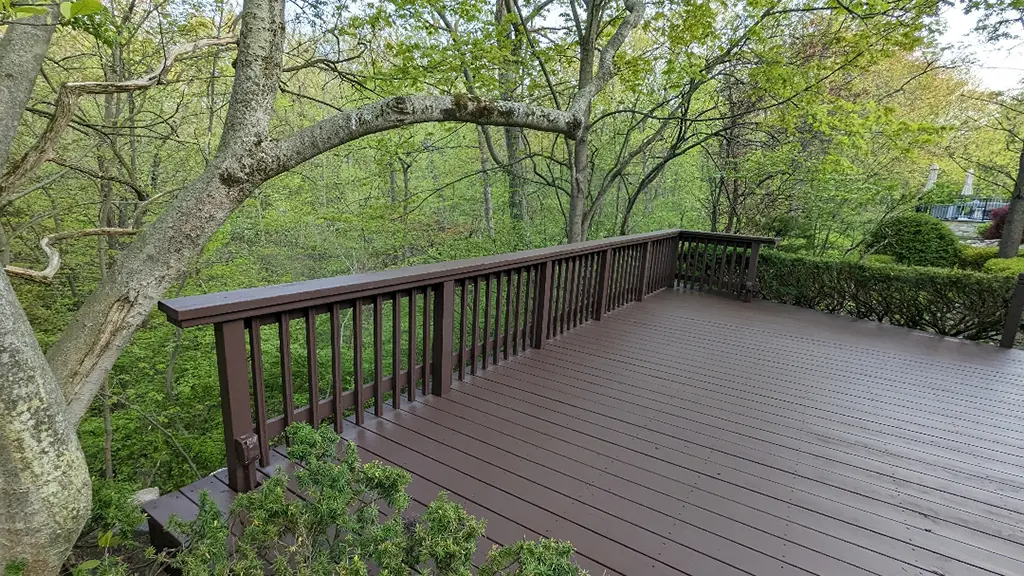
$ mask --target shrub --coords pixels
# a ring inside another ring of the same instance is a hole
[[[405,471],[375,462],[360,464],[354,444],[342,444],[340,461],[336,456],[339,438],[328,425],[316,431],[306,424],[294,424],[286,430],[291,442],[288,458],[300,464],[293,478],[307,498],[294,500],[288,494],[289,476],[280,470],[256,490],[236,496],[227,522],[213,500],[202,492],[197,517],[188,523],[172,518],[171,528],[189,542],[171,562],[184,576],[216,574],[262,574],[266,566],[275,574],[366,576],[372,564],[381,575],[435,574],[439,576],[469,576],[478,539],[484,534],[485,522],[472,516],[442,493],[414,520],[402,516],[411,501],[405,490],[412,477]],[[573,546],[564,542],[543,540],[493,548],[478,573],[485,575],[556,576],[580,576],[584,574],[572,560]],[[391,511],[388,520],[380,519],[382,506]]]
[[[937,219],[922,213],[907,213],[895,217],[879,225],[868,239],[867,248],[871,253],[891,255],[897,263],[911,266],[954,267],[958,262],[960,254],[960,244],[954,233],[943,223]]]
[[[987,238],[987,232],[991,226],[991,222],[986,222],[976,226],[975,230],[975,234],[980,238]]]
[[[1009,210],[1007,206],[993,209],[990,213],[991,220],[982,237],[989,240],[994,240],[1001,239],[1003,230]]]
[[[974,340],[992,339],[1000,335],[1015,281],[1009,276],[961,270],[900,266],[818,258],[769,250],[760,253],[758,275],[761,296],[768,300],[879,321],[906,327]]]
[[[987,262],[997,257],[998,247],[982,247],[964,246],[961,251],[958,267],[965,270],[981,271]]]
[[[1024,257],[1018,257],[1003,259],[996,258],[986,261],[983,267],[983,271],[990,274],[998,274],[1015,276],[1024,272]]]
[[[877,264],[895,264],[895,260],[892,256],[885,254],[870,254],[865,257],[865,261],[870,263]]]

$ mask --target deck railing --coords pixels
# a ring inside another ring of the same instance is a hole
[[[256,487],[256,467],[269,465],[271,444],[293,421],[318,425],[329,420],[340,434],[348,412],[361,425],[369,404],[380,417],[387,400],[396,409],[417,394],[447,395],[453,378],[462,379],[532,348],[543,348],[545,341],[663,289],[675,286],[732,293],[747,300],[756,289],[757,256],[761,243],[774,243],[775,239],[674,230],[668,230],[501,255],[258,288],[180,298],[160,302],[159,307],[178,327],[214,325],[230,488],[240,492]],[[306,356],[299,372],[292,370],[296,354]]]

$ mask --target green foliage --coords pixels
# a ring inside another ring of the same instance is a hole
[[[920,213],[907,213],[892,218],[879,225],[868,238],[866,249],[874,253],[892,256],[897,263],[910,266],[923,266],[952,268],[959,262],[961,246],[955,235],[945,224],[929,215]]]
[[[1019,257],[1001,259],[999,258],[993,258],[984,263],[982,270],[987,273],[994,274],[1008,275],[1015,276],[1024,272],[1024,257]]]
[[[73,567],[70,572],[72,576],[128,576],[133,573],[118,556],[107,555],[101,558],[86,560]]]
[[[402,516],[411,501],[405,490],[411,478],[407,472],[375,462],[360,463],[354,444],[341,442],[329,425],[316,430],[305,424],[294,424],[286,430],[290,440],[289,458],[300,465],[293,476],[305,499],[289,498],[288,485],[291,478],[281,469],[256,490],[237,496],[228,519],[206,493],[201,494],[198,516],[188,523],[173,518],[171,527],[189,542],[171,562],[185,576],[215,574],[262,574],[268,562],[275,574],[364,576],[372,564],[384,576],[406,576],[413,573],[446,576],[469,576],[478,540],[483,536],[485,525],[441,492],[418,518],[408,519]],[[539,542],[522,542],[492,551],[480,574],[535,576],[577,576],[584,573],[571,561],[572,547],[568,543],[546,540]],[[230,536],[232,526],[241,526],[241,535],[236,538]],[[234,542],[233,554],[228,554],[228,539]],[[386,508],[390,516],[383,520],[381,511]]]
[[[120,545],[129,540],[133,532],[145,519],[140,507],[133,499],[138,488],[133,484],[102,479],[94,479],[92,483],[92,514],[83,533],[97,532],[99,547],[106,548]]]
[[[15,560],[4,565],[3,576],[22,576],[27,571],[27,562],[23,560]]]
[[[895,260],[893,256],[885,254],[869,254],[865,257],[865,261],[870,263],[877,264],[896,264]]]
[[[577,576],[581,573],[578,567],[572,560],[573,549],[570,543],[549,539],[542,539],[538,541],[522,541],[509,546],[496,547],[489,552],[488,561],[479,569],[479,576],[505,576],[515,574],[523,576]]]
[[[963,246],[961,252],[958,267],[965,270],[981,271],[987,262],[997,257],[998,253],[998,247],[983,247]]]
[[[959,270],[888,265],[812,257],[775,251],[763,251],[760,256],[758,275],[762,297],[768,300],[883,322],[906,327],[974,340],[983,340],[997,337],[1001,332],[1005,315],[1014,286],[1014,280],[1006,276]]]

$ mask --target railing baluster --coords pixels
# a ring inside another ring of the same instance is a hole
[[[551,327],[552,336],[558,336],[560,333],[560,318],[563,313],[566,290],[566,269],[567,264],[565,259],[559,259],[556,263],[557,284],[555,290],[555,298]]]
[[[686,288],[691,290],[696,288],[697,247],[698,239],[692,237],[689,241],[687,256],[687,284]]]
[[[516,321],[514,327],[515,331],[514,336],[514,343],[513,352],[517,355],[525,349],[520,346],[522,339],[522,333],[525,329],[525,317],[524,288],[528,288],[528,277],[524,277],[528,274],[528,268],[520,268],[518,272],[516,288],[516,298],[515,309]]]
[[[364,409],[363,386],[364,380],[363,357],[363,336],[362,332],[363,316],[363,303],[361,299],[356,299],[353,306],[352,320],[353,324],[353,349],[354,365],[353,377],[355,409],[355,419],[357,425],[362,425],[364,421]]]
[[[293,422],[294,414],[294,395],[291,356],[290,315],[286,313],[278,314],[280,359],[283,393],[283,405],[285,428]]]
[[[480,289],[481,277],[477,277],[474,281],[474,289],[473,312],[472,318],[473,322],[472,329],[472,343],[470,356],[471,364],[471,374],[477,375],[477,366],[479,334],[480,310],[480,297],[481,291]]]
[[[515,284],[513,300],[511,305],[512,313],[512,331],[511,352],[512,356],[518,355],[519,351],[519,338],[521,306],[521,296],[523,269],[517,269],[512,272],[515,274]],[[510,287],[512,286],[510,277]]]
[[[573,284],[573,274],[574,264],[571,257],[564,258],[564,266],[563,273],[564,277],[562,291],[562,303],[560,307],[559,324],[560,333],[564,334],[566,330],[566,319],[570,312]]]
[[[501,358],[501,341],[502,327],[504,278],[504,272],[499,271],[497,275],[497,281],[495,299],[496,305],[493,356],[493,361],[495,365],[499,365]]]
[[[253,318],[250,322],[249,329],[251,369],[257,431],[260,454],[260,465],[264,467],[269,466],[269,439],[267,431],[267,409],[265,387],[263,375],[263,369],[262,348],[259,318]]]
[[[344,419],[342,403],[343,385],[343,363],[341,345],[340,306],[335,302],[330,309],[332,364],[332,382],[334,413],[334,423],[335,431],[340,435],[343,431],[343,425]]]
[[[401,369],[401,315],[400,311],[401,293],[396,291],[393,295],[392,306],[392,407],[396,409],[400,409],[402,396],[400,379]]]
[[[256,470],[253,464],[260,456],[256,438],[253,432],[249,391],[250,385],[247,361],[245,327],[243,319],[214,324],[214,328],[222,404],[221,404],[227,460],[228,484],[234,491],[243,492],[254,489],[256,484]]]
[[[652,255],[652,242],[647,242],[642,245],[641,252],[639,276],[639,289],[638,300],[642,301],[647,296],[648,290]]]
[[[484,322],[483,355],[482,353],[482,368],[486,371],[490,362],[490,340],[492,332],[492,295],[494,280],[494,274],[489,274],[486,280],[485,299]]]
[[[514,318],[513,313],[514,274],[515,270],[509,270],[508,286],[506,292],[505,328],[504,332],[503,349],[503,359],[508,360],[510,356],[511,336],[511,325]]]
[[[613,254],[613,249],[609,248],[601,253],[598,265],[597,286],[597,293],[595,301],[595,320],[600,321],[607,311],[611,278]]]
[[[572,320],[572,325],[574,328],[580,325],[580,315],[584,302],[585,286],[586,288],[585,277],[585,255],[580,255],[575,258],[576,262],[576,278],[574,292],[574,300]]]
[[[453,371],[452,371],[454,320],[454,282],[450,280],[440,285],[434,296],[434,331],[433,352],[434,356],[431,393],[440,396],[448,395],[451,385]]]
[[[562,332],[572,329],[572,316],[576,300],[577,284],[576,274],[578,267],[577,261],[575,257],[570,257],[567,264],[568,268],[567,277],[568,280],[566,292],[566,309],[561,320]]]
[[[373,313],[374,333],[374,414],[379,417],[383,415],[383,301],[383,296],[379,294],[375,296]]]
[[[533,336],[533,348],[542,348],[547,337],[549,316],[551,303],[552,277],[554,266],[553,261],[549,260],[540,264],[536,283],[535,281]]]
[[[432,347],[431,323],[432,287],[426,286],[423,292],[423,303],[422,322],[423,326],[422,349],[423,353],[422,394],[426,396],[431,388],[430,379],[432,374],[431,363],[433,353]]]
[[[620,250],[620,261],[617,269],[619,278],[616,302],[616,309],[621,308],[624,304],[626,300],[626,294],[628,290],[629,280],[630,256],[630,251],[628,245]]]
[[[410,403],[415,400],[417,354],[416,353],[416,339],[417,293],[415,289],[411,289],[409,293],[408,322],[409,327],[407,347],[408,359],[407,398]]]
[[[523,269],[523,276],[522,289],[520,297],[523,301],[521,314],[522,322],[522,329],[517,334],[517,339],[520,343],[520,351],[525,352],[531,339],[529,335],[530,320],[531,316],[530,312],[531,294],[531,283],[534,279],[533,266],[529,266]]]
[[[306,330],[307,360],[307,372],[309,396],[309,407],[310,423],[315,429],[319,424],[319,395],[317,341],[316,328],[316,317],[314,308],[307,308],[305,316]]]
[[[465,351],[467,342],[466,339],[466,320],[468,292],[468,278],[463,278],[461,282],[460,289],[461,294],[460,301],[459,329],[458,368],[458,376],[459,380],[465,380]]]
[[[582,255],[583,267],[583,287],[581,300],[580,319],[580,324],[586,323],[589,319],[590,292],[592,279],[592,253],[587,253]]]

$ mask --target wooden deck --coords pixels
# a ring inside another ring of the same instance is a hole
[[[489,524],[479,558],[491,544],[544,536],[572,541],[580,564],[594,574],[724,576],[735,574],[784,575],[1024,574],[1024,352],[930,336],[924,333],[760,301],[749,303],[691,292],[663,291],[454,384],[446,397],[426,396],[346,429],[344,436],[356,442],[363,457],[403,467],[413,474],[414,515],[442,489]],[[203,488],[226,507],[232,497],[222,472],[148,505],[154,527],[162,526],[172,511],[187,518]]]

